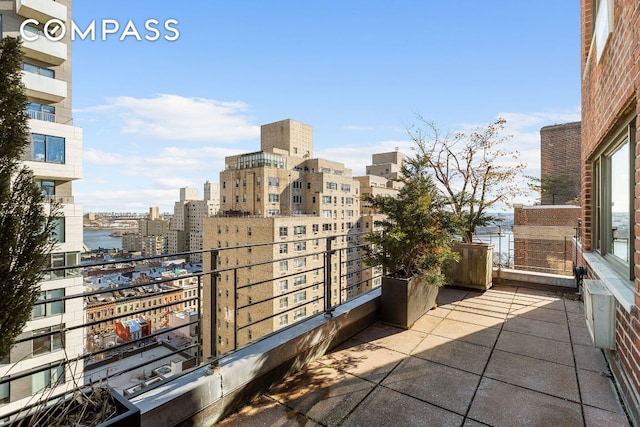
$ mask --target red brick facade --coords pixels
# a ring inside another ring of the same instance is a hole
[[[580,215],[580,207],[574,206],[527,206],[515,205],[514,210],[514,222],[513,226],[514,240],[514,268],[545,273],[568,275],[572,275],[573,265],[576,256],[572,242],[575,235]]]
[[[562,205],[580,198],[580,160],[581,122],[574,122],[559,125],[547,126],[540,129],[541,143],[541,178],[544,191],[541,197],[541,205]]]
[[[640,12],[639,0],[600,0],[598,4],[610,4],[612,13],[610,23],[611,32],[607,39],[600,34],[595,37],[592,23],[596,21],[595,0],[582,0],[581,17],[582,136],[582,164],[583,250],[588,251],[593,247],[593,181],[592,167],[594,158],[604,146],[608,144],[622,125],[637,124],[640,107]],[[637,398],[640,394],[640,359],[639,316],[637,307],[640,302],[639,292],[640,286],[640,243],[636,238],[632,261],[635,274],[634,287],[634,303],[631,310],[624,309],[618,301],[615,324],[616,336],[616,351],[608,354],[610,362],[619,364],[625,377],[622,382],[630,385],[631,389],[622,392],[626,395],[636,396],[635,401],[628,399],[626,403],[637,406],[630,411],[638,414]],[[635,146],[635,172],[634,187],[635,201],[632,209],[631,220],[636,236],[640,235],[639,213],[640,205],[640,146],[637,132],[635,140],[630,142]],[[600,40],[607,40],[605,44],[599,59],[594,45]]]

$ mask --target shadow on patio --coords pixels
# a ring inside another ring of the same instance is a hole
[[[583,306],[574,296],[518,287],[495,286],[484,293],[450,288],[441,289],[438,308],[429,312],[407,331],[376,323],[279,384],[240,411],[217,424],[221,426],[312,425],[376,426],[443,425],[461,426],[566,425],[629,425],[601,351],[592,346],[584,321]]]

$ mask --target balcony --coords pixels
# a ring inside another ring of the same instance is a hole
[[[293,287],[299,271],[269,280],[260,275],[261,267],[272,271],[274,263],[299,256],[257,261],[259,246],[280,245],[281,241],[251,246],[254,262],[247,266],[224,262],[238,252],[247,253],[248,246],[212,249],[199,254],[215,268],[186,271],[178,276],[176,264],[189,253],[104,262],[99,264],[57,266],[51,270],[81,271],[85,279],[85,292],[45,301],[83,301],[82,326],[65,326],[66,331],[83,329],[85,337],[84,372],[77,373],[79,384],[105,380],[140,409],[142,426],[203,425],[284,425],[291,422],[312,425],[423,425],[427,419],[430,425],[629,425],[602,351],[592,346],[584,319],[583,306],[572,287],[536,284],[530,277],[528,286],[510,285],[503,279],[486,292],[441,288],[438,308],[425,314],[410,331],[379,324],[380,290],[374,286],[379,270],[367,271],[362,281],[348,282],[346,262],[357,255],[357,245],[339,246],[340,235],[329,248],[327,238],[306,256],[320,255],[318,265],[308,263],[304,273],[316,277]],[[140,317],[153,327],[142,335],[122,337],[114,332],[114,323]],[[144,271],[172,258],[163,275],[127,281],[124,273]],[[279,300],[305,290],[308,295],[305,304],[278,306]],[[187,309],[193,313],[176,323],[164,322],[164,314]],[[216,330],[227,330],[232,342],[225,346],[214,339]],[[27,374],[1,371],[0,382],[9,383]],[[301,306],[307,306],[306,314],[296,322],[276,323],[285,314],[294,321]],[[228,298],[232,310],[216,309],[216,299]],[[214,301],[204,298],[207,278],[211,278]],[[260,306],[274,310],[269,316],[258,316]],[[289,279],[289,287],[280,293],[279,280]],[[229,295],[215,289],[228,282]],[[207,324],[214,329],[209,338],[202,333]],[[177,277],[191,288],[180,288],[174,282]],[[256,333],[265,324],[271,326],[271,332]],[[252,272],[248,283],[241,279],[248,270]],[[548,280],[540,273],[539,284]]]
[[[43,24],[52,19],[58,19],[65,23],[67,19],[67,7],[60,3],[50,0],[16,0],[16,8],[17,14],[26,18],[32,18],[37,20]]]
[[[26,93],[28,97],[40,99],[51,102],[59,102],[63,100],[67,97],[67,82],[29,72],[23,72],[23,75],[22,79],[26,89]]]
[[[52,65],[59,65],[67,60],[67,45],[60,41],[52,41],[41,35],[34,41],[23,40],[22,51],[25,57],[34,59]]]

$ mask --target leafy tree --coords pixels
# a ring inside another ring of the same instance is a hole
[[[22,331],[31,314],[33,306],[39,295],[39,283],[43,276],[43,271],[47,258],[53,247],[54,218],[60,208],[55,204],[44,205],[42,193],[34,181],[33,172],[20,161],[24,152],[30,141],[28,130],[28,118],[25,112],[27,99],[21,77],[21,69],[22,59],[19,39],[5,36],[0,42],[0,332],[0,360],[8,355],[16,338]]]
[[[406,278],[418,275],[423,277],[427,283],[438,286],[445,284],[444,268],[458,256],[451,249],[453,233],[457,228],[454,216],[446,210],[446,200],[439,194],[432,179],[428,174],[427,164],[423,158],[414,157],[406,159],[401,168],[403,177],[399,180],[404,184],[396,197],[389,195],[366,196],[365,200],[370,203],[379,213],[384,215],[384,219],[375,221],[376,229],[365,238],[372,246],[364,246],[365,260],[368,265],[381,265],[387,273]]]
[[[526,164],[518,162],[519,153],[501,148],[511,138],[502,134],[506,121],[500,118],[485,127],[480,127],[470,132],[458,132],[453,135],[442,135],[436,125],[417,114],[417,125],[407,126],[407,132],[415,144],[416,156],[427,165],[440,193],[446,198],[448,206],[458,220],[463,241],[471,243],[477,227],[487,225],[495,219],[487,211],[497,203],[508,205],[517,197],[527,194],[523,172]]]

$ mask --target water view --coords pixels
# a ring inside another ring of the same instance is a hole
[[[122,238],[111,236],[112,229],[102,229],[92,230],[84,229],[83,234],[83,242],[89,250],[95,250],[101,248],[106,249],[110,249],[114,248],[118,249],[122,249]]]

